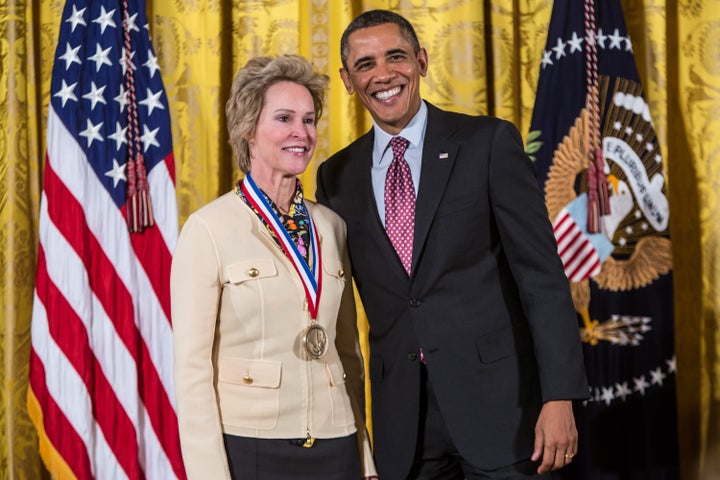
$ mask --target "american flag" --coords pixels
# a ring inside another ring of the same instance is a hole
[[[169,294],[169,271],[177,234],[177,213],[169,110],[157,61],[150,42],[144,0],[70,0],[65,4],[53,69],[47,131],[47,148],[39,226],[38,266],[33,309],[28,408],[39,435],[41,456],[55,478],[148,479],[185,478],[179,443],[172,374],[172,335]],[[128,226],[128,184],[140,191],[146,186],[154,220],[150,217],[132,234]],[[145,164],[147,184],[142,170],[129,171],[130,156]]]

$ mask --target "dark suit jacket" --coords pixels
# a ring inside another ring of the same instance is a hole
[[[416,209],[412,272],[409,279],[382,226],[372,192],[370,172],[374,134],[372,130],[324,162],[317,173],[317,200],[333,209],[346,221],[353,271],[370,326],[370,368],[375,456],[380,477],[386,480],[405,479],[413,460],[418,430],[420,380],[419,347],[423,349],[429,376],[448,430],[463,458],[481,469],[492,469],[528,458],[533,452],[534,428],[543,401],[586,398],[588,394],[576,316],[541,192],[517,130],[511,123],[490,117],[476,117],[443,111],[429,104]]]

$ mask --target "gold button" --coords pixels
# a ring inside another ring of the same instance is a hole
[[[347,376],[346,373],[343,373],[343,380],[346,380]]]
[[[345,274],[344,270],[340,270],[338,273],[339,277],[342,278],[343,278]]]
[[[248,275],[253,278],[258,276],[259,275],[259,271],[255,268],[251,268],[248,272]]]
[[[254,380],[251,376],[247,375],[243,376],[243,382],[246,384],[252,384]]]

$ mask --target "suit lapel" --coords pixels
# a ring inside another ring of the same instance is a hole
[[[428,103],[428,124],[424,142],[420,183],[416,202],[415,225],[413,248],[412,274],[421,255],[435,214],[443,195],[459,149],[459,144],[450,138],[455,129],[454,125],[450,124],[443,111]],[[396,265],[398,271],[405,277],[405,271],[387,235],[378,212],[371,181],[372,153],[374,134],[372,129],[363,136],[352,157],[363,160],[355,164],[356,174],[352,176],[358,180],[354,190],[357,200],[357,209],[364,209],[358,216],[372,240],[376,242],[379,253],[388,258],[392,264]]]
[[[416,202],[415,225],[413,248],[412,273],[414,273],[426,241],[434,217],[443,195],[459,149],[459,144],[449,138],[455,129],[445,118],[445,113],[428,103],[428,113],[427,128],[425,136],[419,189]]]

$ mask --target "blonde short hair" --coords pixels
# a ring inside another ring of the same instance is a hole
[[[238,166],[243,173],[250,171],[250,153],[248,139],[253,136],[264,104],[265,92],[274,84],[281,81],[288,81],[296,83],[307,88],[313,98],[316,124],[322,113],[325,92],[330,78],[326,75],[318,73],[306,59],[297,55],[283,55],[276,57],[256,57],[249,60],[245,66],[240,69],[234,78],[228,100],[225,107],[230,144]]]

